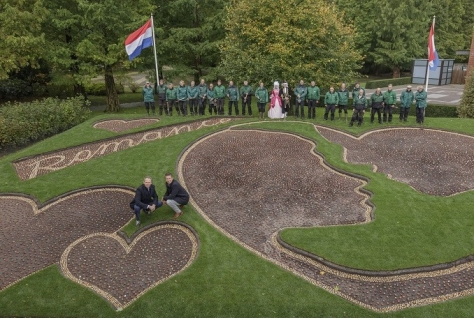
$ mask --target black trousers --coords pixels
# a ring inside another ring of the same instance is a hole
[[[422,124],[424,122],[425,110],[426,109],[422,108],[416,107],[416,122]]]
[[[162,115],[163,113],[163,111],[166,107],[166,98],[164,97],[159,97],[158,101],[159,115]]]
[[[180,112],[180,110],[178,106],[178,104],[176,100],[170,100],[166,102],[168,103],[167,111],[167,115],[172,115],[173,110],[173,106],[174,106],[179,116]]]
[[[211,103],[210,101],[209,106],[209,114],[212,115],[213,110],[214,112],[215,113],[213,114],[218,115],[218,113],[217,108],[215,103]]]
[[[266,103],[257,103],[259,113],[264,113],[265,111],[265,109]]]
[[[318,103],[318,100],[308,100],[308,118],[311,119],[315,119],[316,115],[316,107]]]
[[[235,114],[238,115],[239,115],[238,102],[238,100],[234,101],[230,101],[229,99],[228,106],[228,115],[232,115],[232,105],[234,105],[235,110]]]
[[[224,115],[224,99],[222,98],[217,98],[217,102],[216,107],[217,105],[217,111],[218,115]]]
[[[348,106],[346,105],[338,105],[338,112],[341,113],[342,113],[343,109],[344,111],[345,115],[346,114],[348,113],[347,108],[348,110]]]
[[[371,123],[375,122],[374,121],[375,115],[376,112],[378,115],[378,122],[381,123],[382,123],[381,111],[381,107],[372,107],[371,110]]]
[[[192,115],[197,115],[198,113],[198,99],[196,98],[194,99],[189,99],[190,113]]]
[[[386,122],[387,120],[387,114],[388,116],[388,122],[391,122],[392,120],[392,115],[394,106],[393,104],[389,105],[386,104],[384,107],[383,114],[383,121]]]
[[[295,105],[295,117],[297,117],[301,116],[301,119],[304,119],[304,100],[300,100],[298,103],[298,99]]]
[[[187,101],[185,100],[179,100],[178,103],[181,114],[182,115],[184,116],[187,115]]]
[[[410,108],[411,107],[404,108],[406,107],[400,107],[400,121],[407,121],[408,115]]]
[[[364,108],[358,108],[356,107],[353,114],[350,122],[350,126],[352,126],[354,122],[358,121],[358,125],[361,125],[363,121],[364,112]]]
[[[334,120],[335,112],[335,104],[328,104],[325,109],[324,118],[326,121],[328,118],[328,113],[331,112],[331,120]]]
[[[153,114],[155,114],[155,103],[153,102],[144,102],[147,113],[149,114],[150,108],[152,109]]]
[[[199,115],[205,115],[205,111],[206,103],[207,102],[206,98],[201,98],[203,97],[199,98]]]
[[[249,96],[248,95],[246,99],[242,98],[242,115],[246,115],[246,108],[248,111],[248,115],[252,116],[251,101],[251,97]]]

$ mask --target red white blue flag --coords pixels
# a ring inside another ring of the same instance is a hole
[[[125,41],[125,47],[126,51],[129,56],[129,60],[131,61],[141,53],[142,49],[153,46],[153,40],[152,23],[151,19],[140,28],[129,35]]]
[[[437,52],[435,47],[434,36],[434,19],[430,29],[428,41],[428,62],[430,70],[432,71],[436,70],[437,67],[439,63],[439,60]]]

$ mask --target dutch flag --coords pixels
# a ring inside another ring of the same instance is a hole
[[[125,47],[126,51],[129,56],[129,60],[131,61],[141,53],[142,49],[153,46],[153,39],[152,24],[151,19],[140,28],[129,35],[125,41]]]
[[[430,29],[428,41],[428,62],[430,70],[432,71],[436,70],[437,67],[439,63],[439,60],[438,55],[436,51],[434,40],[434,19]]]

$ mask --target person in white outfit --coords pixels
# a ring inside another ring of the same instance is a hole
[[[268,117],[271,119],[280,119],[283,117],[282,106],[282,100],[280,96],[280,93],[279,82],[277,81],[274,82],[274,87],[271,92],[270,97],[270,105],[268,113]]]

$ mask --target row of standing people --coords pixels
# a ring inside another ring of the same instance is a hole
[[[255,91],[246,80],[239,89],[231,80],[227,89],[219,79],[215,88],[212,83],[208,86],[203,78],[197,87],[193,81],[187,87],[182,79],[176,89],[171,82],[165,86],[163,78],[157,87],[159,114],[172,115],[174,108],[178,115],[188,116],[188,106],[191,115],[204,115],[207,104],[211,115],[224,115],[224,99],[228,97],[228,104],[227,115],[232,115],[232,110],[239,116],[239,98],[242,104],[242,115],[252,115],[251,101],[252,96],[256,96],[259,118],[263,119],[267,103],[271,102],[267,112],[269,118],[286,118],[290,110],[291,96],[287,81],[283,82],[281,89],[278,82],[274,82],[274,86],[269,94],[262,81]],[[350,126],[356,121],[361,125],[365,109],[370,106],[372,110],[371,115],[372,123],[377,112],[379,123],[381,123],[381,111],[383,111],[383,121],[391,122],[397,98],[390,83],[387,91],[382,93],[379,87],[368,101],[365,97],[365,90],[357,82],[351,92],[346,88],[346,83],[342,83],[337,93],[332,86],[325,95],[324,102],[325,109],[324,118],[334,120],[336,107],[339,111],[339,120],[343,111],[347,121],[349,96],[353,98],[353,114]],[[295,101],[294,114],[296,118],[305,119],[305,105],[309,105],[307,112],[309,119],[316,119],[316,107],[319,103],[321,95],[319,87],[312,80],[309,87],[305,85],[304,80],[300,80],[298,86],[293,90]],[[401,95],[400,120],[407,120],[409,108],[415,99],[417,104],[417,123],[424,123],[424,110],[426,106],[426,94],[420,86],[414,95],[409,85],[405,90]],[[144,102],[149,115],[150,108],[155,115],[154,96],[154,90],[148,82],[143,89]],[[419,113],[418,109],[424,109]]]

